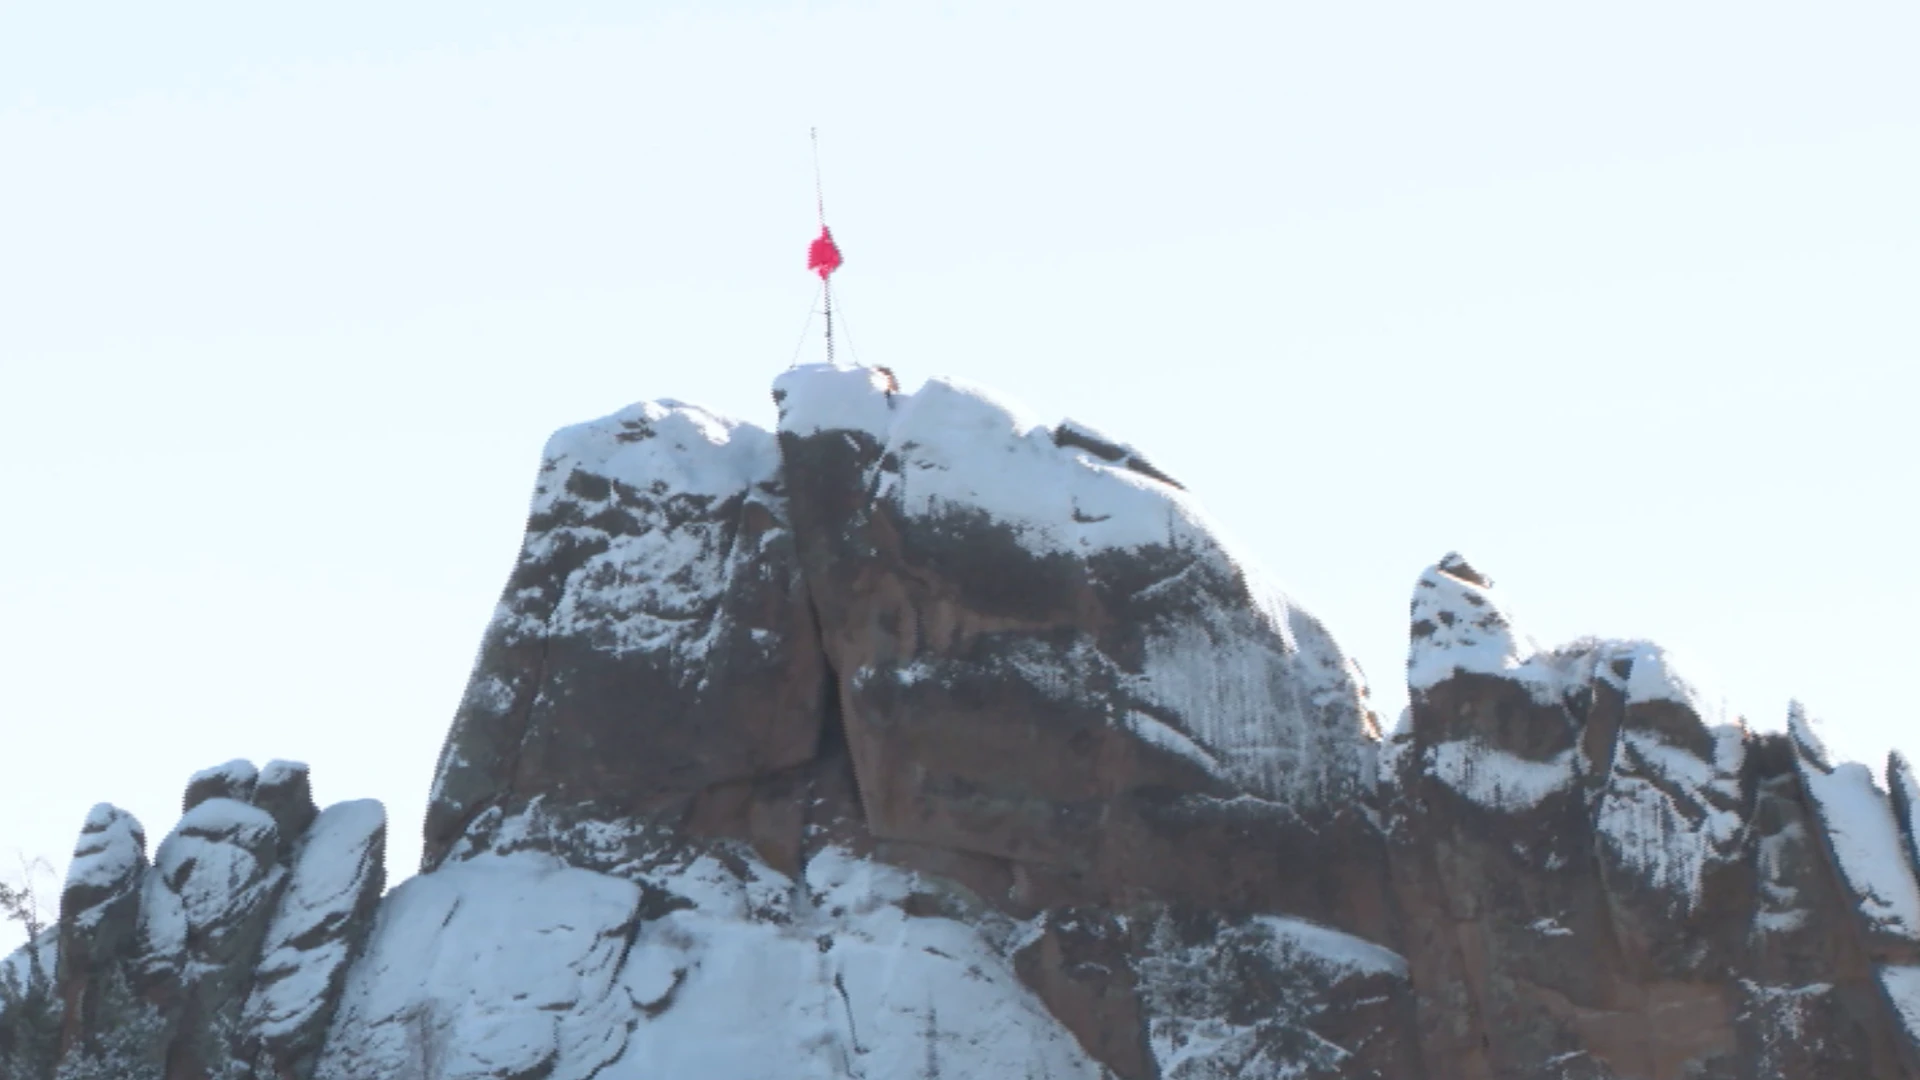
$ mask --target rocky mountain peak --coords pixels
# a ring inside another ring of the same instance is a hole
[[[490,622],[434,775],[423,872],[380,897],[384,814],[367,801],[314,808],[304,766],[231,762],[193,777],[182,820],[148,860],[138,822],[105,805],[87,817],[63,902],[56,980],[60,1076],[333,1080],[617,1080],[642,1077],[1499,1078],[1920,1077],[1920,785],[1896,757],[1881,788],[1863,767],[1831,761],[1797,707],[1784,735],[1756,734],[1656,643],[1592,639],[1546,648],[1527,635],[1489,577],[1453,553],[1418,575],[1410,612],[1407,719],[1384,741],[1363,679],[1329,632],[1239,552],[1188,493],[1132,446],[1073,421],[1040,424],[986,390],[943,378],[906,391],[885,369],[804,366],[777,379],[772,430],[671,401],[646,402],[556,433],[543,454],[521,552]],[[25,1004],[0,1005],[0,1052],[51,1076],[53,1060],[20,1058]]]

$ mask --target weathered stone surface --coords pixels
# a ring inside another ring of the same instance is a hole
[[[1864,831],[1823,820],[1800,782],[1829,784],[1822,766],[1778,736],[1760,737],[1712,713],[1711,698],[1686,681],[1664,652],[1646,643],[1589,641],[1543,651],[1521,634],[1480,573],[1451,556],[1422,576],[1416,591],[1409,671],[1414,705],[1391,754],[1393,863],[1427,1066],[1457,1077],[1632,1077],[1650,1080],[1764,1076],[1918,1076],[1871,957],[1872,919],[1900,906],[1849,897],[1830,844]],[[1849,772],[1831,799],[1872,809],[1872,845],[1891,848],[1894,829],[1883,799]]]
[[[879,371],[800,369],[779,381],[780,435],[658,402],[561,433],[549,447],[522,554],[487,636],[435,777],[425,872],[378,901],[384,818],[371,803],[314,811],[303,766],[233,762],[195,777],[185,818],[146,868],[137,824],[106,807],[88,819],[59,934],[65,1080],[361,1080],[642,1080],[653,1077],[1048,1077],[1054,1080],[1535,1080],[1920,1080],[1920,786],[1896,759],[1881,790],[1864,769],[1830,759],[1797,706],[1784,734],[1757,734],[1649,642],[1586,640],[1544,650],[1521,631],[1484,574],[1454,554],[1420,575],[1411,611],[1407,717],[1382,744],[1359,675],[1322,628],[1235,555],[1182,490],[1133,448],[1079,425],[1035,426],[980,391],[940,380],[909,394]]]
[[[243,802],[250,802],[260,775],[251,762],[244,759],[235,759],[198,772],[190,778],[183,797],[182,813],[189,812],[208,799],[223,798]]]
[[[601,817],[648,813],[717,783],[745,779],[805,761],[816,745],[825,681],[781,495],[776,448],[771,433],[676,403],[648,403],[557,433],[546,448],[521,555],[488,630],[437,770],[426,826],[425,864],[435,866],[469,824],[491,806],[513,811],[533,798]]]
[[[305,766],[276,761],[258,774],[250,763],[236,760],[195,775],[188,785],[187,810],[148,863],[143,832],[132,816],[107,804],[94,807],[85,821],[63,891],[57,935],[57,1034],[42,1060],[19,1065],[21,1080],[308,1080],[349,964],[367,934],[383,883],[384,812],[373,802],[346,803],[314,815]]]
[[[174,1023],[167,1064],[168,1078],[219,1077],[232,1071],[232,1063],[244,1060],[239,1018],[268,921],[286,873],[279,864],[280,836],[267,812],[233,799],[216,797],[195,805],[156,850],[152,872],[146,876],[141,904],[141,974]]]
[[[320,811],[312,799],[310,771],[306,763],[274,760],[261,769],[249,801],[273,817],[279,836],[295,841],[304,836]],[[281,848],[282,862],[291,862],[297,851],[297,843],[290,842]]]
[[[337,803],[313,819],[266,933],[242,1018],[247,1057],[260,1077],[310,1076],[345,980],[348,965],[366,938],[384,886],[385,811],[376,800]]]
[[[1904,844],[1909,863],[1913,867],[1916,878],[1920,878],[1920,781],[1902,755],[1895,751],[1889,757],[1886,770],[1886,780],[1892,807]]]
[[[133,1003],[122,971],[133,949],[141,885],[148,868],[144,830],[131,814],[103,802],[90,810],[74,850],[62,895],[59,925],[61,963],[56,980],[63,1016],[60,1044],[63,1054],[83,1045],[97,1045],[104,1027],[120,1022]]]
[[[867,824],[875,835],[1059,868],[1084,883],[1060,902],[1108,899],[1129,889],[1258,911],[1276,902],[1342,922],[1381,916],[1360,906],[1319,905],[1291,859],[1312,859],[1331,871],[1378,862],[1326,859],[1318,843],[1338,834],[1341,846],[1379,842],[1367,827],[1335,824],[1373,785],[1373,744],[1364,683],[1322,627],[1238,558],[1180,489],[1124,464],[1133,453],[1033,425],[977,389],[938,380],[907,396],[863,372],[798,369],[775,384],[792,518],[845,721]],[[1280,851],[1273,860],[1240,859],[1247,847]]]

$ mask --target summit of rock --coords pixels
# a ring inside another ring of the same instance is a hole
[[[1897,756],[1883,774],[1830,758],[1797,704],[1782,734],[1759,733],[1659,644],[1594,638],[1542,646],[1482,570],[1452,552],[1417,576],[1409,615],[1408,714],[1384,741],[1361,674],[1323,625],[1264,574],[1142,450],[1078,422],[1040,423],[992,392],[949,378],[904,389],[886,369],[805,365],[777,378],[771,428],[662,399],[558,431],[543,452],[523,539],[434,769],[422,872],[383,895],[385,811],[365,799],[316,807],[305,765],[228,761],[190,779],[181,819],[149,857],[141,824],[106,803],[86,816],[44,961],[54,969],[46,997],[23,997],[28,961],[0,964],[0,1071],[12,1076],[149,1080],[566,1080],[1010,1077],[1100,1080],[1511,1080],[1920,1079],[1920,784]]]

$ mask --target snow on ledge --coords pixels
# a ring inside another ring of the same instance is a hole
[[[1276,942],[1283,942],[1294,951],[1330,968],[1362,975],[1382,974],[1405,979],[1409,972],[1407,961],[1401,954],[1363,938],[1293,917],[1261,915],[1253,918],[1269,930]]]
[[[1688,663],[1685,674],[1673,650],[1647,640],[1585,637],[1548,650],[1520,630],[1512,611],[1493,594],[1492,582],[1454,552],[1421,573],[1414,590],[1408,661],[1408,688],[1417,694],[1462,673],[1494,676],[1522,684],[1541,705],[1563,703],[1569,693],[1598,678],[1620,690],[1628,704],[1668,701],[1687,707],[1708,727],[1733,721],[1723,696],[1696,675],[1697,667]],[[1614,667],[1622,662],[1630,665],[1623,679]]]
[[[1890,965],[1879,968],[1877,975],[1908,1038],[1916,1044],[1920,1044],[1920,965]]]
[[[1846,762],[1825,770],[1804,750],[1799,756],[1801,780],[1826,831],[1841,875],[1873,933],[1887,934],[1920,944],[1920,888],[1887,796],[1875,786],[1871,772],[1863,764]],[[1797,710],[1795,716],[1804,718],[1804,711]]]
[[[1816,731],[1820,721],[1808,713],[1804,705],[1797,700],[1789,701],[1787,727],[1789,735],[1799,750],[1801,758],[1813,764],[1821,771],[1828,771],[1832,769],[1833,758]]]
[[[1431,775],[1469,801],[1491,810],[1517,812],[1534,808],[1550,796],[1572,787],[1576,777],[1573,749],[1567,750],[1546,761],[1533,761],[1476,741],[1463,739],[1441,743],[1429,749],[1427,758]]]
[[[1916,877],[1920,879],[1920,784],[1904,757],[1896,751],[1890,754],[1887,769],[1888,790],[1892,795],[1897,824],[1906,842],[1908,855]]]
[[[577,470],[644,490],[719,498],[729,497],[775,475],[779,463],[772,433],[756,425],[719,416],[699,407],[665,399],[637,403],[604,417],[560,429],[550,437],[543,452],[543,465],[532,508],[536,514],[550,507],[565,491],[567,479]]]
[[[773,395],[779,410],[779,431],[801,437],[825,431],[843,430],[863,432],[883,442],[892,424],[893,400],[888,396],[894,385],[889,375],[879,369],[825,364],[805,364],[793,368],[774,379]],[[901,399],[909,395],[894,394]]]
[[[146,860],[144,830],[133,815],[108,803],[99,803],[90,810],[69,864],[63,895],[77,889],[110,889],[117,885],[130,884]],[[63,914],[82,926],[92,926],[101,917],[102,911],[97,907]]]
[[[987,389],[954,378],[934,377],[911,394],[894,390],[891,376],[878,369],[806,365],[785,372],[774,381],[782,434],[805,436],[831,431],[862,432],[884,447],[893,463],[878,476],[878,494],[910,517],[935,518],[948,513],[980,513],[1012,532],[1024,547],[1038,554],[1084,554],[1100,549],[1160,545],[1200,551],[1218,545],[1218,530],[1182,490],[1127,465],[1134,451],[1117,461],[1055,439],[1055,429],[1037,421],[1021,407]]]
[[[1517,680],[1555,701],[1558,697],[1556,686],[1540,685],[1543,673],[1529,666],[1541,649],[1531,638],[1519,632],[1511,613],[1492,596],[1491,585],[1456,553],[1451,553],[1421,574],[1416,584],[1411,611],[1412,627],[1408,660],[1408,686],[1415,694],[1462,673],[1484,674]]]
[[[1737,714],[1727,706],[1725,697],[1713,684],[1699,677],[1699,667],[1692,658],[1651,641],[1631,640],[1608,644],[1606,659],[1626,658],[1632,665],[1624,687],[1627,705],[1665,700],[1685,706],[1709,728],[1735,722]]]
[[[305,762],[280,759],[272,759],[258,771],[257,785],[262,788],[271,788],[284,786],[298,781],[301,776],[309,774],[310,770],[309,765]]]

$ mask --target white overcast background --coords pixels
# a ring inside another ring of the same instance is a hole
[[[1915,464],[1920,458],[1920,9],[1908,3],[792,3],[0,3],[0,857],[44,855],[60,876],[87,807],[105,799],[137,813],[154,844],[171,828],[188,774],[232,757],[309,761],[320,801],[376,796],[391,812],[390,880],[410,874],[434,759],[517,545],[540,448],[549,431],[647,397],[676,397],[770,425],[769,379],[792,361],[816,289],[803,260],[815,223],[807,128],[820,127],[828,214],[849,261],[835,281],[857,356],[918,380],[949,373],[1130,440],[1190,487],[1366,668],[1389,723],[1400,708],[1409,591],[1420,569],[1456,547],[1494,578],[1528,630],[1547,644],[1589,634],[1658,639],[1758,725],[1777,728],[1793,695],[1807,701],[1836,752],[1878,765],[1891,745],[1917,758]]]

